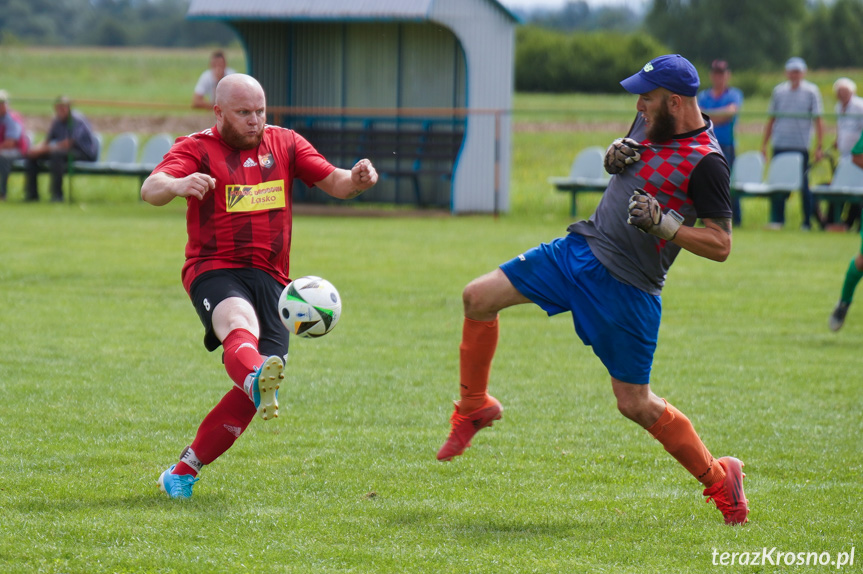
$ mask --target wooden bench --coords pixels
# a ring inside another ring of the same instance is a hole
[[[459,120],[364,120],[361,125],[342,126],[337,120],[295,122],[292,127],[304,137],[329,161],[349,167],[364,157],[372,161],[381,179],[406,179],[411,180],[415,204],[420,205],[427,204],[422,192],[422,178],[432,177],[451,180],[464,135],[464,124]]]

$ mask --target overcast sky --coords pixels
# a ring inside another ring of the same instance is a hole
[[[521,8],[542,7],[559,8],[566,4],[566,0],[500,0],[500,2],[509,8]],[[622,5],[626,4],[630,5],[635,4],[640,6],[645,4],[649,0],[587,0],[587,3],[592,6],[611,5]]]

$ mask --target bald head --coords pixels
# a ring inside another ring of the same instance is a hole
[[[232,74],[223,78],[216,86],[214,111],[216,118],[216,126],[222,138],[231,146],[238,149],[251,149],[260,143],[265,125],[266,115],[266,103],[264,91],[259,82],[252,77],[244,74]]]
[[[264,99],[264,92],[262,87],[256,79],[248,75],[236,73],[223,77],[217,85],[215,92],[215,105],[224,105],[228,102],[240,97],[252,97],[259,96]]]

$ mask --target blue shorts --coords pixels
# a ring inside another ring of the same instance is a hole
[[[570,234],[532,249],[500,266],[516,289],[551,315],[571,311],[576,332],[585,345],[591,346],[612,377],[627,383],[648,384],[657,340],[661,314],[661,298],[616,280],[594,256],[585,238],[577,234]]]

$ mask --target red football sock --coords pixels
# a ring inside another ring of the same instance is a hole
[[[225,338],[223,342],[225,368],[231,380],[242,389],[246,377],[257,369],[266,359],[258,352],[258,338],[245,329],[234,329]]]
[[[233,387],[202,421],[191,447],[198,460],[205,465],[211,463],[228,450],[247,427],[255,415],[257,411],[244,392],[237,387]],[[174,469],[173,474],[197,474],[197,470],[183,462],[179,462]]]
[[[654,425],[647,429],[677,461],[681,463],[694,477],[706,487],[709,487],[725,478],[725,470],[712,456],[697,434],[690,420],[680,411],[663,399],[666,404],[666,409]]]
[[[470,413],[482,407],[486,399],[490,368],[496,349],[499,333],[499,323],[497,318],[490,322],[473,320],[465,317],[463,327],[463,334],[460,346],[460,390],[461,398],[458,412],[465,414]]]

